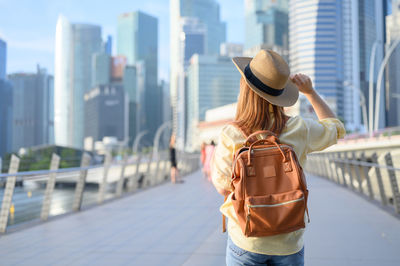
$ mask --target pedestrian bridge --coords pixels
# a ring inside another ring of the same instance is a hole
[[[48,221],[10,231],[0,236],[0,265],[183,265],[225,265],[226,234],[221,233],[221,216],[218,209],[224,199],[218,195],[212,185],[202,175],[199,170],[186,176],[182,184],[161,183],[153,187],[148,187],[133,193],[126,193],[120,198],[76,212],[52,218]],[[400,265],[400,220],[396,214],[382,207],[370,198],[323,178],[308,173],[308,185],[310,190],[309,205],[311,222],[308,227],[305,237],[305,257],[306,265],[324,266],[353,265]]]

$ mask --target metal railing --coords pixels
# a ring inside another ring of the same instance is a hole
[[[0,188],[1,209],[0,214],[0,233],[5,233],[8,228],[28,221],[37,220],[45,221],[50,217],[81,210],[86,207],[101,204],[107,200],[120,197],[124,194],[132,193],[139,189],[154,186],[169,180],[170,166],[168,150],[157,151],[156,156],[151,152],[147,154],[138,153],[137,155],[126,157],[119,161],[113,161],[110,155],[106,156],[103,164],[89,166],[91,157],[87,152],[82,155],[80,167],[59,169],[60,157],[53,153],[49,170],[18,172],[20,159],[15,154],[11,157],[9,170],[8,174],[0,174],[0,184],[4,183],[4,188]],[[180,175],[184,176],[199,168],[199,154],[179,152],[177,156]],[[21,187],[16,187],[16,183],[24,183]]]
[[[348,188],[367,197],[371,200],[376,201],[398,217],[400,213],[400,195],[399,191],[400,173],[400,168],[394,167],[392,153],[388,152],[379,156],[375,152],[367,158],[364,152],[359,153],[351,152],[322,152],[310,154],[308,157],[305,169],[309,173],[326,178],[338,184]]]

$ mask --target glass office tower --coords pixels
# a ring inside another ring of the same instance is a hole
[[[288,0],[280,0],[276,1],[266,0],[245,0],[245,43],[244,47],[246,55],[253,56],[261,49],[272,49],[279,53],[287,59],[288,55]]]
[[[84,130],[84,94],[91,89],[92,81],[92,55],[100,52],[102,46],[101,31],[101,27],[96,25],[82,24],[71,24],[64,16],[60,16],[57,21],[56,32],[55,57],[55,101],[55,137],[57,145],[69,146],[79,148],[83,148]]]
[[[181,37],[181,18],[186,17],[197,18],[200,22],[204,24],[206,31],[206,45],[204,53],[212,55],[218,55],[221,43],[225,42],[226,36],[226,25],[220,19],[220,6],[216,0],[171,0],[170,3],[170,86],[171,104],[173,112],[173,123],[174,131],[177,135],[177,146],[183,149],[184,141],[184,136],[181,136],[182,130],[178,130],[178,91],[184,90],[185,83],[183,78],[184,74],[184,69],[180,55],[182,54]],[[192,48],[185,47],[188,52]]]
[[[6,57],[7,45],[5,41],[1,39],[0,40],[0,79],[5,79],[6,75]]]
[[[230,57],[226,57],[209,55],[197,55],[197,54],[192,57],[190,65],[187,72],[187,81],[188,95],[187,99],[188,113],[188,120],[187,146],[191,147],[192,140],[196,135],[196,128],[199,121],[203,121],[207,110],[235,102],[236,102],[239,92],[239,87],[241,75],[236,69]]]
[[[145,78],[144,103],[141,102],[145,109],[144,113],[145,117],[143,117],[145,126],[142,130],[147,130],[150,132],[149,137],[157,130],[161,123],[162,98],[161,91],[158,85],[158,19],[140,11],[121,14],[118,18],[117,43],[117,51],[118,55],[124,55],[127,59],[127,65],[137,65],[139,62],[145,69]]]
[[[13,95],[12,99],[13,111],[12,119],[13,121],[12,132],[13,136],[12,141],[12,150],[16,152],[21,148],[28,148],[33,146],[54,144],[54,103],[53,105],[54,97],[53,76],[47,74],[47,70],[37,66],[37,71],[35,74],[19,73],[9,75],[8,77],[13,87]]]

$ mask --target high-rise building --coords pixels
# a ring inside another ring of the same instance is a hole
[[[180,41],[181,63],[183,63],[184,71],[186,70],[190,63],[190,59],[193,54],[204,54],[206,49],[206,33],[207,33],[206,29],[205,24],[201,22],[198,18],[190,17],[182,17],[180,27]]]
[[[386,84],[386,92],[387,90],[386,99],[386,106],[385,106],[387,118],[387,127],[393,127],[400,126],[400,79],[399,75],[400,71],[400,47],[398,46],[394,51],[389,60],[388,66],[386,70],[387,72],[388,81]],[[386,23],[387,37],[386,41],[389,46],[394,44],[396,40],[400,40],[400,0],[392,0],[392,14],[386,17]]]
[[[144,106],[144,117],[140,117],[145,121],[145,129],[150,133],[146,138],[151,138],[161,124],[161,96],[158,84],[158,19],[140,11],[121,14],[118,18],[117,43],[117,53],[126,57],[128,66],[134,66],[140,63],[145,69],[144,97],[144,102],[140,102],[141,106]]]
[[[226,25],[220,19],[220,7],[216,0],[171,0],[170,3],[170,83],[171,103],[173,110],[173,129],[177,136],[177,144],[178,148],[182,148],[184,144],[184,140],[183,136],[180,136],[178,130],[178,92],[184,90],[184,79],[182,79],[184,69],[181,58],[182,52],[181,38],[182,26],[182,18],[185,17],[197,18],[200,22],[204,24],[206,31],[206,41],[205,54],[218,55],[219,53],[221,43],[225,42],[226,36]],[[189,51],[193,49],[186,46],[185,50]]]
[[[55,137],[57,145],[70,146],[79,148],[83,147],[84,129],[84,93],[90,90],[92,83],[92,55],[100,52],[102,47],[101,30],[100,26],[85,24],[71,24],[64,16],[60,16],[57,21],[56,32],[55,57],[55,121]]]
[[[231,58],[236,57],[243,56],[243,46],[242,44],[232,43],[222,43],[220,47],[220,55],[222,56],[226,56]]]
[[[46,70],[38,66],[35,74],[18,73],[9,75],[8,77],[13,86],[13,98],[12,96],[13,109],[12,150],[17,151],[21,148],[28,148],[34,146],[52,144],[54,143],[54,96],[53,77],[47,74]]]
[[[122,85],[99,85],[84,95],[85,105],[85,138],[91,138],[92,142],[102,141],[104,137],[114,137],[121,142],[126,141],[128,125],[127,117],[128,111],[128,103],[125,92]]]
[[[206,46],[207,33],[205,25],[197,18],[193,17],[182,17],[180,21],[180,30],[179,34],[180,38],[180,55],[179,65],[181,68],[177,76],[178,80],[177,109],[177,129],[176,133],[178,141],[185,143],[186,139],[185,137],[187,128],[187,99],[186,72],[190,62],[191,57],[195,54],[205,54]]]
[[[10,82],[4,79],[0,79],[0,138],[0,157],[7,153],[12,152],[12,140],[13,110],[13,90],[12,86]]]
[[[196,132],[197,124],[205,119],[205,114],[207,110],[231,103],[236,102],[238,97],[241,75],[236,69],[230,58],[226,57],[207,55],[199,55],[195,54],[192,58],[187,74],[187,82],[188,94],[187,101],[188,117],[187,146],[191,147],[193,138],[196,138]]]
[[[290,42],[290,64],[292,73],[304,73],[310,76],[313,82],[315,89],[324,96],[332,108],[339,116],[343,118],[343,91],[342,87],[343,77],[343,66],[341,56],[342,52],[341,33],[341,7],[334,0],[319,1],[307,0],[303,1],[295,0],[290,1],[289,17],[290,29],[289,28]]]
[[[246,0],[245,3],[245,35],[244,54],[248,56],[253,56],[261,49],[272,49],[280,54],[287,59],[288,57],[288,0]]]
[[[145,98],[145,68],[143,62],[138,62],[137,64],[130,66],[126,66],[124,70],[123,83],[124,88],[127,96],[129,107],[129,147],[134,143],[135,138],[140,131],[146,130],[145,119],[145,111],[144,106]]]
[[[383,1],[363,0],[353,1],[347,0],[335,1],[331,0],[317,1],[307,1],[291,0],[289,12],[290,60],[292,73],[301,72],[310,75],[314,83],[315,88],[321,93],[337,113],[344,121],[349,131],[363,131],[365,128],[362,121],[367,119],[369,82],[370,60],[371,52],[375,42],[377,49],[374,63],[375,70],[372,76],[376,77],[377,69],[382,61],[383,55],[384,26],[383,19]],[[375,91],[372,97],[375,98]]]
[[[104,44],[104,51],[107,55],[111,56],[112,54],[112,37],[113,36],[109,35],[108,34],[106,42]]]
[[[6,42],[1,39],[0,40],[0,79],[5,79],[6,75],[6,62],[7,46]]]
[[[111,58],[107,53],[101,52],[103,53],[96,53],[92,55],[92,81],[91,88],[95,87],[99,85],[105,85],[110,83],[111,65]]]

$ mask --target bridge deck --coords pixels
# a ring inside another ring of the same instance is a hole
[[[198,172],[188,177],[184,184],[167,184],[152,188],[110,203],[57,219],[17,232],[0,236],[0,265],[183,265],[224,265],[226,235],[221,234],[221,218],[218,208],[223,198],[217,194],[212,186]],[[320,178],[309,177],[311,222],[306,233],[306,265],[400,265],[400,221],[352,192]]]

